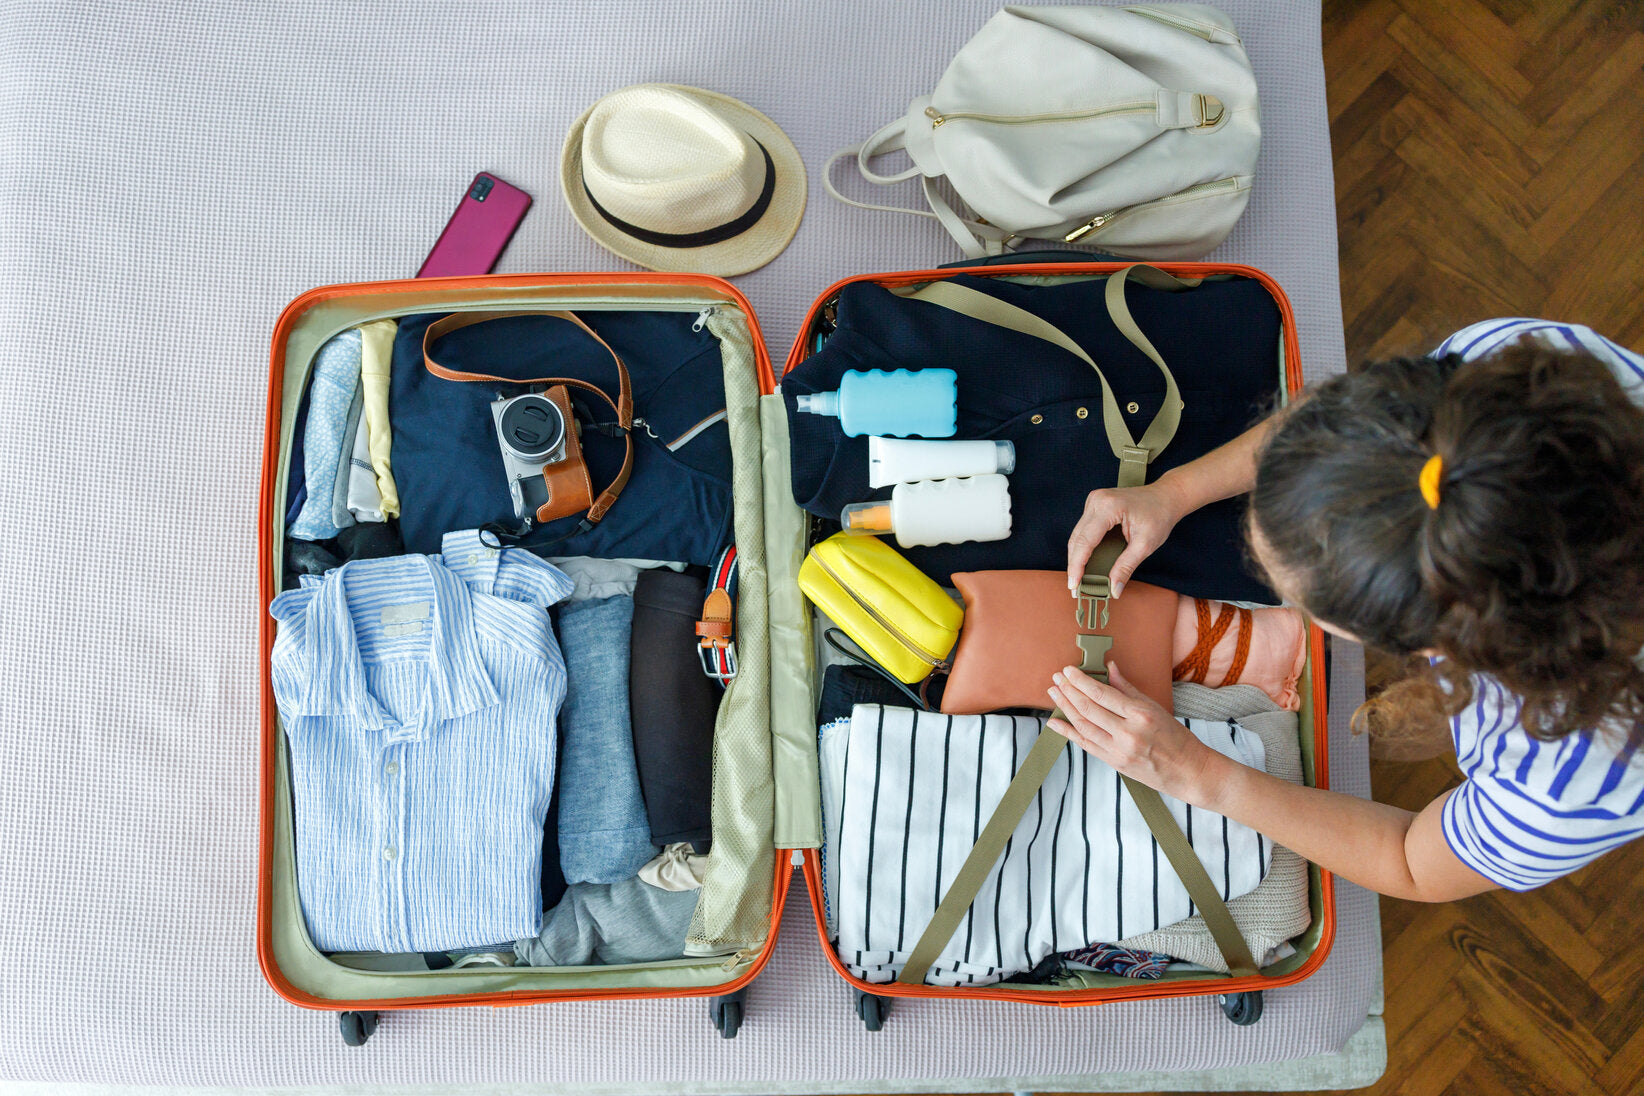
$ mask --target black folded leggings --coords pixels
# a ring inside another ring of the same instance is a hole
[[[707,850],[711,839],[712,751],[716,716],[723,689],[702,671],[695,628],[706,592],[706,582],[690,574],[658,569],[642,571],[635,588],[630,661],[630,711],[635,755],[653,843],[659,846],[689,841],[699,853]]]

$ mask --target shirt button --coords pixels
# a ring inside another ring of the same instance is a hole
[[[395,761],[389,761],[385,766],[385,772],[391,776],[397,775],[399,771],[399,764]]]
[[[383,850],[383,858],[387,861],[393,861],[397,855],[397,850],[392,847],[388,847]]]

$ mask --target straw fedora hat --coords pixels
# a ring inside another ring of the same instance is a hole
[[[795,145],[769,117],[737,100],[711,91],[676,85],[650,84],[627,87],[600,99],[571,126],[562,147],[561,178],[565,198],[576,220],[596,241],[619,256],[651,269],[727,276],[748,272],[769,262],[789,244],[803,216],[807,187],[805,170]]]

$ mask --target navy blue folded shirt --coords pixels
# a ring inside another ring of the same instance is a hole
[[[844,436],[838,419],[796,411],[797,395],[836,389],[846,370],[948,368],[958,372],[958,438],[1010,439],[1016,447],[1016,469],[1010,477],[1012,536],[1003,541],[905,549],[906,558],[940,583],[956,572],[999,569],[1064,569],[1067,541],[1090,490],[1115,485],[1118,466],[1102,426],[1100,381],[1086,363],[1047,342],[921,301],[904,299],[875,284],[853,283],[838,298],[837,329],[822,348],[785,376],[781,387],[790,418],[793,497],[808,511],[835,521],[846,503],[889,497],[890,488],[872,489],[868,483],[867,438]],[[1133,317],[1173,371],[1185,406],[1177,436],[1149,467],[1148,481],[1237,437],[1275,405],[1279,392],[1280,311],[1264,285],[1251,278],[1235,278],[1176,293],[1130,284],[1126,296]],[[1157,367],[1122,336],[1106,313],[1104,278],[1045,286],[960,275],[952,280],[1034,312],[1064,331],[1100,365],[1123,408],[1133,436],[1140,438],[1162,402],[1166,384]],[[1242,532],[1244,499],[1213,503],[1183,518],[1165,544],[1142,564],[1135,577],[1191,596],[1272,603],[1278,599],[1248,566]]]
[[[719,342],[706,330],[692,331],[695,313],[636,311],[586,311],[578,313],[622,358],[630,374],[636,415],[646,423],[636,427],[632,476],[617,502],[591,531],[564,539],[583,517],[578,514],[535,528],[520,544],[559,555],[622,556],[684,561],[709,566],[731,537],[731,458],[727,427],[720,421],[671,453],[665,445],[726,405]],[[444,532],[496,523],[517,526],[489,407],[498,396],[528,392],[527,385],[450,381],[431,375],[423,365],[423,332],[443,313],[402,317],[394,345],[389,411],[393,434],[392,464],[402,504],[400,526],[408,553],[437,553]],[[522,315],[462,328],[444,335],[432,348],[434,360],[451,369],[512,378],[569,377],[591,382],[617,398],[618,373],[609,353],[572,325],[555,317]],[[597,497],[621,468],[624,440],[585,427],[581,441]],[[595,423],[611,423],[616,415],[593,395],[571,391]]]

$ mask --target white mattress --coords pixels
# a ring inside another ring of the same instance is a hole
[[[0,691],[0,916],[0,1079],[65,1083],[271,1085],[491,1082],[758,1090],[1008,1086],[1093,1087],[1114,1071],[1205,1068],[1334,1053],[1363,1025],[1377,995],[1380,956],[1373,899],[1338,883],[1338,936],[1329,964],[1304,985],[1268,994],[1266,1018],[1250,1029],[1226,1023],[1211,998],[1075,1010],[989,1004],[899,1002],[882,1033],[868,1035],[849,1011],[849,990],[823,965],[802,890],[795,891],[776,958],[752,988],[747,1023],[734,1043],[716,1037],[700,1000],[395,1013],[364,1049],[343,1047],[332,1015],[288,1006],[263,983],[253,954],[258,667],[255,515],[270,329],[284,303],[313,285],[411,275],[475,170],[492,170],[537,197],[501,271],[624,269],[578,231],[557,192],[556,159],[565,125],[603,91],[651,79],[702,85],[749,100],[789,130],[811,169],[811,207],[792,247],[769,267],[741,279],[780,362],[812,297],[839,276],[953,260],[956,251],[932,222],[840,208],[823,194],[816,172],[826,155],[899,113],[995,6],[990,0],[890,4],[786,0],[220,4],[0,7],[0,638],[8,667]],[[1343,368],[1331,176],[1317,3],[1228,0],[1261,80],[1266,138],[1252,207],[1217,257],[1257,264],[1275,275],[1295,303],[1307,376]],[[1351,652],[1339,653],[1333,782],[1366,793],[1367,761],[1342,728],[1360,683]]]

